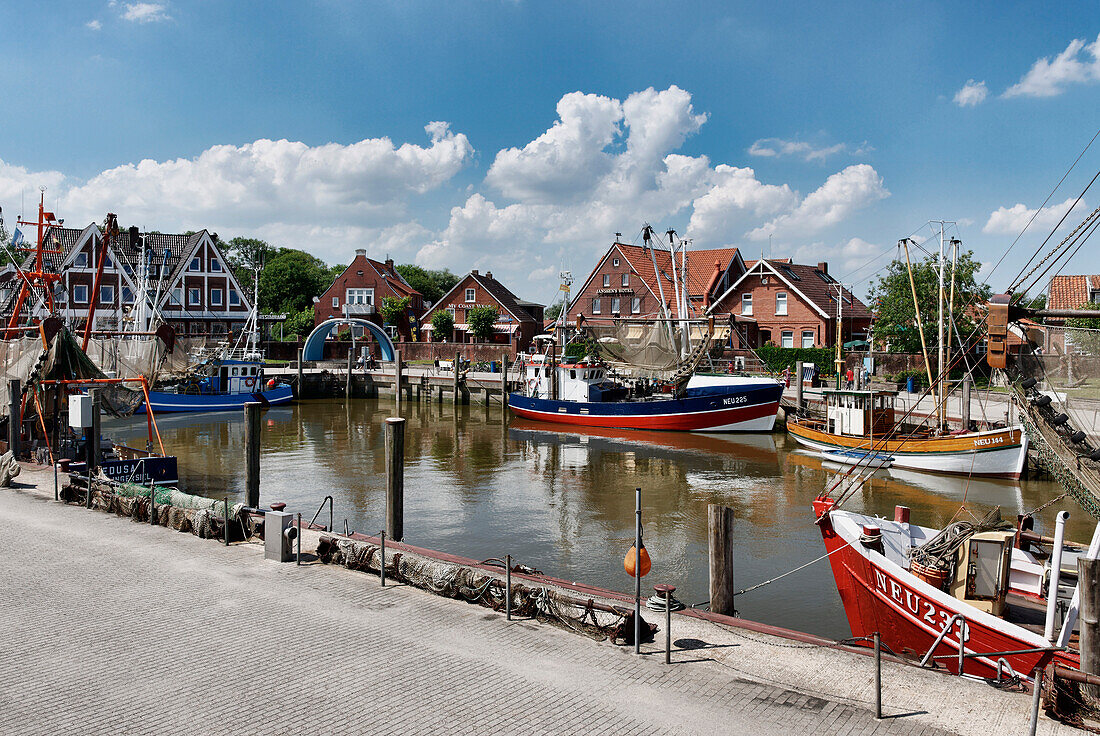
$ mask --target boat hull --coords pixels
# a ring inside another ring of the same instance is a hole
[[[1028,444],[1026,433],[1019,426],[1004,429],[925,439],[874,440],[873,448],[876,453],[889,456],[894,467],[949,474],[1018,479],[1022,474],[1026,460]],[[831,434],[797,422],[788,422],[787,431],[801,444],[820,453],[854,450],[870,450],[873,442],[867,438]]]
[[[732,391],[727,394],[638,401],[608,402],[576,402],[528,397],[518,393],[509,394],[509,406],[516,415],[526,419],[577,426],[670,431],[729,432],[767,432],[773,429],[783,387],[776,385],[755,387]]]
[[[270,406],[275,406],[289,403],[293,398],[293,388],[288,385],[279,385],[271,389],[260,392],[232,394],[184,394],[150,391],[149,395],[153,410],[158,413],[169,412],[209,412],[239,409],[247,403],[257,402]],[[134,413],[145,413],[144,402]]]
[[[991,653],[987,656],[967,657],[964,661],[963,673],[991,679],[997,675],[997,660],[1003,656],[1017,674],[1027,678],[1037,667],[1045,667],[1052,659],[1065,666],[1075,668],[1079,666],[1078,658],[1071,653],[1046,651],[1005,654],[1000,653],[1050,647],[1040,635],[970,606],[921,580],[875,551],[865,548],[858,540],[858,532],[844,531],[836,518],[831,515],[819,523],[832,570],[853,637],[870,637],[877,631],[886,645],[897,654],[921,660],[950,621],[951,626],[934,653],[939,664],[957,675],[960,632],[964,631],[963,644],[965,654]],[[819,498],[813,503],[816,515],[828,514],[833,501]],[[887,521],[868,519],[868,523],[878,523],[887,534]],[[965,618],[965,630],[958,620],[951,621],[957,613]]]

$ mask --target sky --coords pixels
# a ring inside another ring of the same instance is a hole
[[[534,2],[530,0],[222,2],[195,0],[16,3],[0,0],[0,22],[9,40],[0,46],[0,74],[9,110],[0,123],[0,204],[10,231],[19,212],[34,215],[39,189],[66,224],[80,227],[116,212],[121,222],[167,233],[206,228],[224,238],[248,236],[311,252],[328,263],[347,263],[357,247],[376,257],[455,271],[488,270],[522,298],[548,303],[556,297],[560,270],[583,280],[616,236],[633,243],[646,223],[691,239],[693,250],[737,245],[747,259],[768,256],[829,263],[830,272],[863,294],[906,236],[935,240],[929,220],[953,221],[948,231],[985,264],[982,274],[997,291],[1005,290],[1100,167],[1100,142],[1088,150],[1058,189],[1054,188],[1100,127],[1100,14],[1095,3],[800,3]],[[1062,273],[1099,272],[1095,249],[1083,248]],[[1100,202],[1091,189],[1065,220],[1066,232]]]

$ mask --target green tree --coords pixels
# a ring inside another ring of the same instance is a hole
[[[319,259],[302,251],[279,247],[274,253],[269,255],[260,275],[260,310],[265,313],[297,313],[311,307],[314,298],[323,293],[331,283],[329,268]]]
[[[311,306],[294,313],[289,314],[283,326],[283,331],[284,339],[291,340],[296,336],[302,338],[306,336],[313,330],[315,322],[315,317],[313,307]]]
[[[494,327],[500,312],[493,306],[477,306],[467,311],[466,320],[470,331],[476,340],[482,342],[488,342],[494,333]]]
[[[544,312],[544,320],[556,320],[561,313],[564,306],[564,302],[556,302],[556,303],[547,308]]]
[[[402,264],[395,267],[397,271],[408,284],[421,293],[427,303],[435,304],[458,283],[458,277],[447,269],[437,270],[428,270],[412,264]]]
[[[921,346],[908,271],[905,260],[894,260],[870,290],[870,300],[876,315],[874,337],[888,342],[890,352],[907,353],[921,353]],[[967,341],[976,328],[973,310],[967,310],[973,304],[981,304],[988,300],[992,289],[986,284],[977,282],[976,275],[982,264],[974,259],[972,250],[959,255],[955,281],[954,311],[951,315],[962,340]],[[938,349],[936,322],[939,304],[936,256],[930,256],[924,260],[913,263],[912,270],[928,350],[932,355]],[[950,264],[946,265],[944,291],[949,293],[950,275]],[[945,320],[947,319],[947,299],[944,298]]]
[[[1100,355],[1100,304],[1087,302],[1077,307],[1081,309],[1097,311],[1099,316],[1086,318],[1068,318],[1065,323],[1068,328],[1077,328],[1072,331],[1067,331],[1066,336],[1068,342],[1072,341],[1072,348],[1067,344],[1067,352],[1082,353],[1094,356]]]
[[[393,297],[383,297],[380,309],[384,324],[394,325],[404,340],[412,340],[408,322],[408,310],[411,301],[410,297],[397,298]]]
[[[433,341],[439,342],[449,338],[452,335],[454,327],[454,316],[447,310],[437,310],[431,315],[432,335]]]

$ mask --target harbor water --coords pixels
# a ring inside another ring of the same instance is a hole
[[[514,419],[503,423],[497,400],[489,406],[402,402],[406,422],[405,541],[412,544],[477,559],[511,555],[516,561],[557,577],[633,594],[633,582],[623,570],[623,557],[634,542],[634,488],[642,488],[644,542],[654,562],[642,591],[662,582],[674,585],[685,604],[703,604],[708,598],[707,505],[715,502],[735,509],[735,587],[744,589],[822,556],[823,547],[810,504],[843,470],[803,451],[784,433],[737,435],[643,432],[568,428]],[[281,501],[310,520],[326,495],[335,497],[335,526],[375,535],[384,524],[385,457],[383,421],[394,414],[393,397],[379,399],[310,401],[264,411],[261,459],[261,505]],[[1062,493],[1053,481],[975,481],[893,469],[879,472],[848,500],[844,508],[891,517],[896,503],[911,507],[913,523],[937,527],[999,505],[1008,520]],[[243,502],[245,437],[242,412],[160,415],[157,420],[167,453],[178,455],[182,490]],[[738,614],[750,619],[836,638],[850,635],[827,559],[737,599]],[[1040,513],[1036,529],[1049,533],[1058,509],[1071,512],[1068,537],[1088,542],[1093,523],[1071,500],[1064,499]],[[145,418],[104,420],[103,434],[122,444],[145,446]],[[327,509],[317,521],[328,524]]]

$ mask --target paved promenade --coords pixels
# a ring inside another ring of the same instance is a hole
[[[502,615],[403,586],[380,588],[375,577],[330,566],[267,563],[258,544],[225,545],[52,501],[52,476],[27,471],[17,481],[42,481],[50,496],[28,489],[0,489],[0,530],[5,548],[0,568],[0,734],[385,734],[734,733],[913,734],[942,733],[937,722],[958,733],[1025,733],[1029,698],[896,664],[883,668],[888,719],[878,723],[870,710],[871,660],[831,649],[799,649],[759,634],[733,633],[707,622],[674,619],[674,637],[702,638],[707,648],[673,653],[677,664],[663,665],[663,652],[637,657],[629,650],[528,621],[505,622]],[[1069,732],[1044,718],[1041,733]]]

